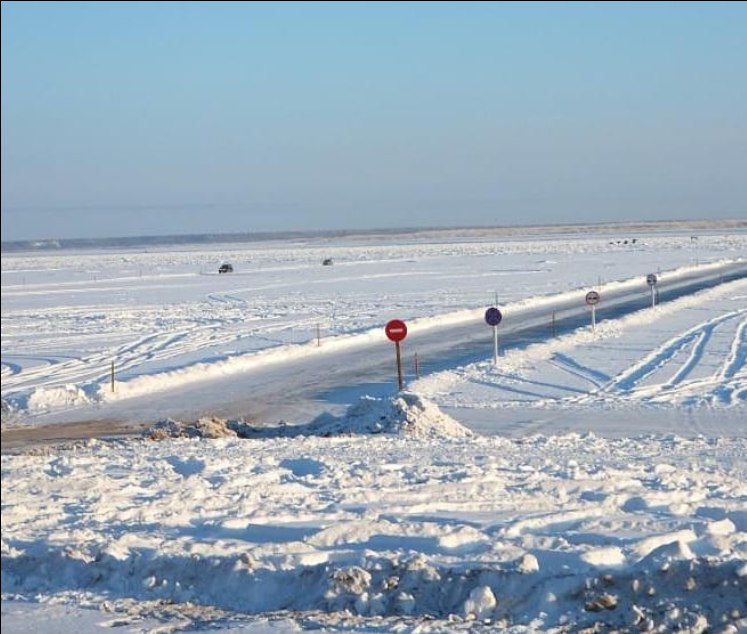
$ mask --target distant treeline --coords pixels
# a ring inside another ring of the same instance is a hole
[[[344,237],[354,235],[364,235],[370,233],[386,233],[390,230],[380,230],[378,231],[294,231],[218,234],[201,234],[96,238],[60,239],[18,241],[1,242],[2,251],[28,251],[73,249],[119,248],[179,245],[192,245],[226,243],[240,243],[279,240]],[[401,233],[410,231],[406,229],[391,230],[391,233]]]
[[[679,221],[646,221],[588,224],[496,226],[434,227],[411,227],[345,230],[291,231],[212,234],[202,234],[64,239],[30,240],[1,242],[2,252],[97,249],[104,248],[136,248],[227,243],[244,243],[270,241],[351,238],[371,239],[377,236],[407,236],[415,238],[456,237],[464,238],[477,237],[496,237],[544,235],[559,235],[581,233],[602,234],[624,230],[628,232],[687,231],[747,230],[747,220],[683,220]]]

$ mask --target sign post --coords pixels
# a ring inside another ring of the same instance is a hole
[[[647,275],[646,281],[649,286],[651,290],[652,308],[655,307],[656,301],[656,290],[655,288],[657,284],[658,280],[656,275],[652,273]]]
[[[596,304],[598,304],[600,300],[600,294],[596,291],[592,290],[587,293],[585,299],[586,303],[591,307],[592,319],[592,332],[595,332],[596,319],[595,318],[595,310]]]
[[[494,365],[497,365],[498,361],[498,336],[497,327],[502,319],[501,311],[495,307],[489,307],[485,313],[485,320],[488,325],[492,326],[493,330],[494,357]]]
[[[395,343],[396,353],[396,358],[398,381],[399,390],[403,391],[403,379],[400,347],[400,343],[407,335],[407,329],[406,325],[403,321],[396,319],[389,321],[385,327],[386,336]]]

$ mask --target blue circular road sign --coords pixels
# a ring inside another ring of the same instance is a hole
[[[486,310],[485,315],[485,320],[489,326],[496,326],[500,323],[502,319],[502,315],[499,309],[495,307],[491,307]]]

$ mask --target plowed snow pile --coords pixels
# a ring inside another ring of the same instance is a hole
[[[146,432],[146,436],[152,439],[162,439],[172,437],[196,437],[209,438],[232,437],[252,438],[280,436],[287,437],[310,435],[324,437],[357,434],[389,434],[417,438],[465,438],[474,435],[471,431],[443,412],[434,404],[411,392],[402,392],[395,397],[386,399],[364,396],[341,417],[324,414],[307,425],[269,427],[257,427],[241,422],[216,419],[201,419],[193,424],[175,421],[162,421]]]

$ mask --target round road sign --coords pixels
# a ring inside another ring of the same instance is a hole
[[[646,281],[649,286],[653,286],[657,284],[657,276],[652,273],[647,275]]]
[[[600,294],[596,291],[591,290],[586,295],[585,300],[588,305],[596,305],[600,300]]]
[[[489,326],[496,326],[500,323],[502,319],[502,315],[499,309],[495,307],[491,307],[486,310],[485,315],[485,320]]]
[[[386,336],[393,342],[398,342],[404,340],[407,334],[407,329],[406,325],[403,321],[396,319],[388,321],[385,327]]]

